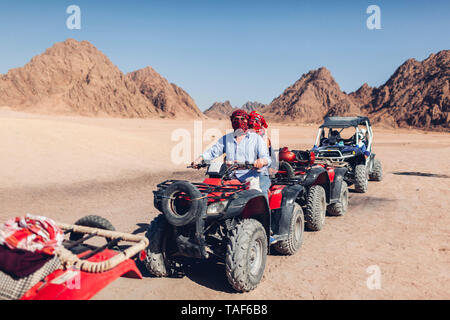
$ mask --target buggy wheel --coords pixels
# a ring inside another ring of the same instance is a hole
[[[346,182],[342,181],[340,196],[339,201],[335,203],[331,204],[327,207],[327,211],[329,215],[334,216],[342,216],[347,212],[348,206],[348,187]]]
[[[300,248],[302,244],[303,240],[304,224],[304,217],[303,212],[299,204],[295,203],[291,220],[289,232],[287,240],[283,240],[276,243],[274,245],[275,250],[281,254],[288,255],[292,255],[296,253]]]
[[[382,168],[381,161],[380,161],[377,159],[375,159],[373,165],[373,169],[369,176],[370,180],[373,181],[381,181],[383,176],[382,175]]]
[[[355,191],[361,193],[366,193],[368,189],[368,171],[366,165],[362,164],[358,164],[360,165],[356,165],[355,170],[355,184],[354,182],[355,187]]]
[[[95,228],[112,231],[116,231],[113,225],[106,219],[100,216],[94,215],[89,215],[81,218],[74,223],[76,225]],[[76,241],[80,239],[84,236],[84,234],[79,232],[71,232],[69,239],[72,241]],[[111,240],[107,238],[108,242],[109,241]]]
[[[168,258],[168,248],[170,245],[171,231],[171,227],[168,223],[163,214],[160,214],[151,222],[146,234],[149,241],[149,245],[146,250],[146,257],[143,263],[149,272],[156,277],[168,277],[182,274],[181,270],[182,268],[181,264],[173,261]]]
[[[307,197],[305,212],[305,218],[306,228],[311,231],[319,231],[322,229],[325,222],[326,210],[326,200],[325,189],[319,185],[315,185],[310,188]]]
[[[255,289],[260,282],[264,273],[267,255],[267,238],[265,230],[261,223],[253,219],[246,219],[239,222],[236,226],[230,233],[225,260],[227,278],[231,286],[238,292],[247,292]]]

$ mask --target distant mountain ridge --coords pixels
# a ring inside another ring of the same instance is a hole
[[[0,105],[5,105],[19,110],[49,113],[66,113],[87,116],[144,117],[164,117],[173,118],[181,116],[191,118],[203,118],[202,114],[191,97],[183,90],[175,85],[168,82],[151,68],[145,68],[125,76],[108,58],[88,41],[78,41],[71,38],[63,42],[57,43],[43,53],[34,57],[23,67],[10,70],[7,74],[0,75]]]
[[[279,96],[273,100],[270,104],[261,110],[268,119],[276,121],[299,121],[317,123],[322,121],[324,116],[329,115],[339,115],[359,113],[359,110],[351,98],[341,91],[339,86],[332,76],[329,70],[324,67],[310,71],[289,87]]]
[[[450,50],[444,50],[431,55],[422,62],[410,58],[398,68],[385,84],[377,88],[371,87],[365,83],[357,91],[347,94],[340,90],[339,86],[332,76],[329,70],[323,67],[305,74],[268,105],[260,110],[267,119],[282,122],[286,121],[308,123],[318,123],[322,121],[323,117],[337,115],[344,116],[367,115],[373,122],[395,127],[410,127],[443,130],[450,128],[450,117],[449,113],[450,105]]]
[[[206,110],[204,112],[205,115],[210,118],[222,120],[223,119],[228,119],[232,112],[238,109],[243,109],[249,113],[254,110],[262,110],[265,106],[264,104],[254,101],[249,101],[245,103],[240,107],[233,107],[228,99],[224,102],[216,102],[212,105]]]
[[[426,129],[450,129],[450,50],[445,50],[431,55],[421,62],[410,58],[398,68],[385,84],[377,88],[371,88],[365,85],[350,95],[363,112],[368,115],[376,121],[383,122],[401,127],[409,126]]]
[[[0,74],[0,105],[19,110],[55,114],[76,114],[86,116],[106,116],[121,117],[203,119],[207,117],[215,119],[227,119],[237,107],[233,107],[229,101],[215,103],[202,113],[190,95],[184,90],[163,77],[150,67],[123,74],[105,55],[89,42],[69,39],[54,45],[41,54],[34,57],[22,67],[9,70],[7,74]],[[425,129],[450,130],[450,50],[443,50],[422,61],[409,59],[399,66],[390,78],[380,87],[371,87],[365,83],[357,90],[348,94],[342,91],[328,69],[322,67],[304,74],[267,105],[254,101],[248,101],[239,108],[247,111],[259,110],[269,121],[303,123],[319,123],[327,115],[368,115],[372,121],[395,127],[412,127]]]

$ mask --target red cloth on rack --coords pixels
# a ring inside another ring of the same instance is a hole
[[[11,249],[20,249],[32,252],[43,253],[49,255],[53,255],[56,248],[62,245],[64,237],[62,230],[59,228],[53,220],[42,216],[36,216],[29,214],[25,215],[27,216],[12,218],[2,225],[0,225],[0,245],[4,245]]]
[[[33,252],[17,249],[12,250],[5,246],[0,245],[0,270],[14,278],[22,278],[27,276],[37,271],[46,263],[51,259],[53,259],[53,256],[43,253]]]

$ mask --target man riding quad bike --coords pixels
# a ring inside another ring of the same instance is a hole
[[[256,170],[255,165],[238,163],[231,164],[215,162],[208,164],[204,162],[191,167],[207,167],[207,177],[201,184],[178,180],[168,180],[159,184],[154,192],[154,205],[162,213],[151,222],[147,234],[149,242],[145,264],[150,273],[159,277],[175,275],[182,271],[186,258],[205,259],[215,259],[224,263],[228,281],[235,290],[243,292],[255,289],[263,275],[269,246],[273,245],[276,250],[282,254],[291,255],[298,251],[302,243],[304,226],[303,212],[296,200],[303,187],[298,185],[283,185],[270,191],[268,197],[252,181],[242,182],[234,177],[237,170]]]
[[[314,152],[310,151],[290,150],[286,147],[280,149],[279,154],[279,161],[280,167],[272,182],[272,189],[284,184],[289,185],[300,185],[304,190],[297,196],[297,201],[303,209],[305,220],[306,228],[311,231],[318,231],[323,228],[326,214],[334,216],[342,216],[347,212],[348,206],[348,186],[345,179],[348,170],[345,165],[335,164],[331,164],[326,161],[316,160]]]
[[[368,180],[378,181],[382,181],[382,169],[381,162],[377,159],[372,151],[373,134],[369,119],[366,117],[357,116],[359,117],[326,117],[323,124],[320,126],[314,146],[312,150],[315,154],[317,160],[327,160],[330,162],[341,163],[348,166],[348,172],[345,179],[349,186],[354,184],[356,191],[362,193],[367,192],[368,186]],[[342,138],[343,131],[348,128],[354,128],[354,134],[348,138]],[[328,134],[325,133],[328,128]]]

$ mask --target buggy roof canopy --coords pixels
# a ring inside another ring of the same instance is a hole
[[[366,117],[359,116],[355,117],[325,117],[324,119],[324,123],[319,127],[322,128],[339,128],[356,127],[359,125],[365,125],[367,120],[367,122],[370,126],[370,120]]]

